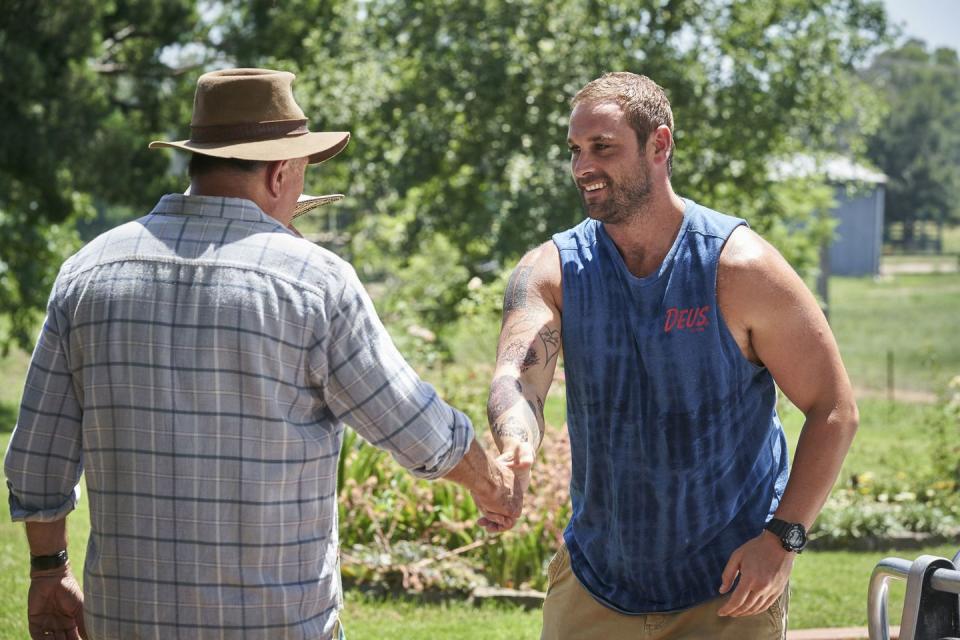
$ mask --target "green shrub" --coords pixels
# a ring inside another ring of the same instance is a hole
[[[951,483],[955,491],[960,489],[960,375],[956,375],[948,384],[943,400],[938,406],[938,410],[930,419],[930,424],[933,434],[932,444],[933,448],[932,457],[935,474],[945,483]]]
[[[545,441],[533,470],[530,490],[525,498],[524,514],[513,531],[495,536],[487,535],[475,522],[481,516],[467,491],[448,481],[429,482],[418,480],[401,468],[385,453],[365,443],[349,430],[345,438],[340,467],[339,503],[342,546],[351,560],[373,557],[381,564],[356,570],[344,568],[359,583],[397,571],[430,557],[416,558],[416,550],[432,555],[437,548],[453,550],[487,539],[488,543],[475,545],[463,553],[464,558],[474,562],[491,582],[504,586],[545,587],[545,566],[560,544],[563,529],[569,518],[568,486],[570,469],[569,444],[565,434],[558,433]],[[485,446],[493,448],[488,434],[484,434]],[[432,585],[430,580],[418,579],[421,584]],[[386,562],[379,562],[382,557],[391,558]]]

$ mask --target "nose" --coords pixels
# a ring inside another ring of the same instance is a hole
[[[571,168],[574,179],[579,179],[589,175],[594,172],[594,163],[592,158],[588,152],[581,150],[579,153],[574,155],[571,159]]]

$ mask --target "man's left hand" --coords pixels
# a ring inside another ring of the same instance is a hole
[[[31,582],[28,595],[28,617],[30,637],[35,640],[72,640],[87,638],[83,615],[83,594],[68,565],[52,570],[31,572]]]
[[[786,551],[777,537],[765,530],[757,537],[748,541],[732,553],[723,572],[720,594],[728,593],[739,573],[740,579],[729,600],[718,611],[718,615],[736,617],[755,615],[768,609],[786,588],[796,553]]]
[[[524,495],[530,483],[530,472],[535,456],[534,450],[529,443],[517,443],[516,445],[508,448],[495,460],[496,464],[512,475],[512,485],[511,499],[519,505],[514,517],[507,518],[493,514],[489,511],[484,510],[484,515],[479,519],[478,524],[490,533],[497,533],[505,531],[513,527],[521,513]],[[475,502],[482,508],[481,502],[474,496]]]

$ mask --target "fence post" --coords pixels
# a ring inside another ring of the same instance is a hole
[[[888,349],[886,354],[887,392],[887,400],[892,403],[895,399],[894,370],[894,356],[893,351]]]

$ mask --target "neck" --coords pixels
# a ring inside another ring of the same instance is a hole
[[[288,215],[282,216],[275,211],[274,202],[251,175],[237,175],[231,172],[215,172],[192,177],[190,191],[191,195],[237,198],[249,200],[255,204],[265,213],[287,227],[291,224],[292,212]]]
[[[667,183],[666,188],[656,193],[652,194],[644,209],[624,222],[616,224],[604,224],[604,228],[620,253],[629,271],[637,277],[645,277],[657,271],[673,244],[683,220],[684,202]]]

